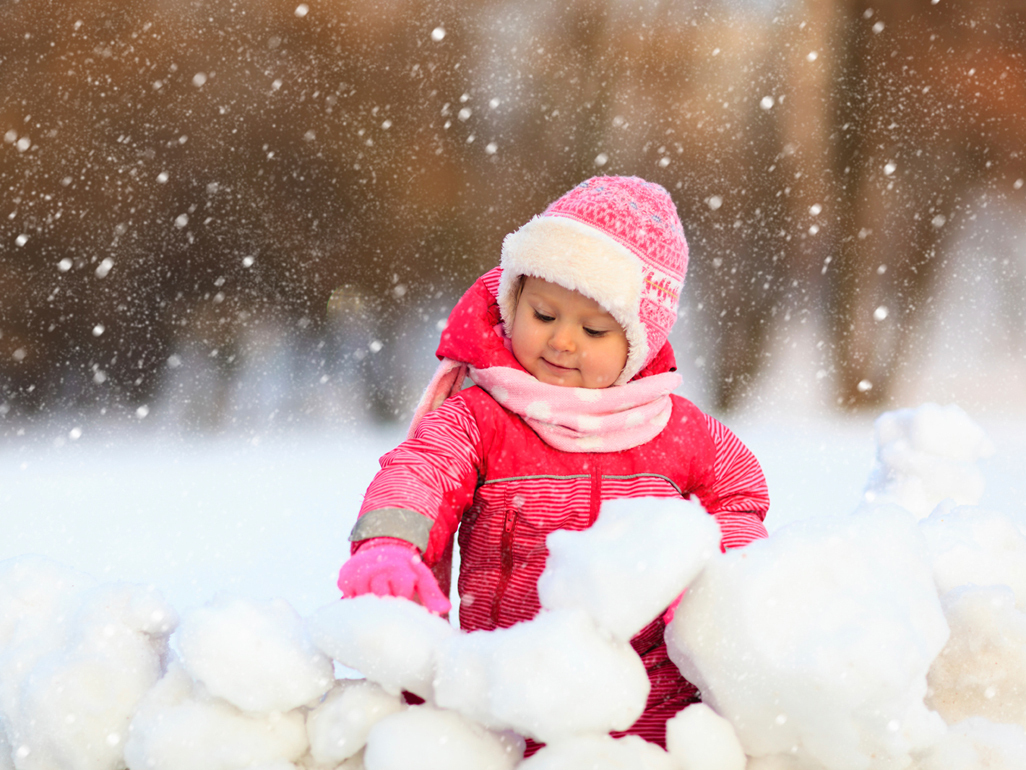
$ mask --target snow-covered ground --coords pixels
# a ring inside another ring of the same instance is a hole
[[[114,770],[124,756],[132,770],[342,768],[433,767],[423,747],[444,737],[455,753],[442,754],[438,768],[513,768],[523,744],[505,728],[553,742],[550,749],[523,763],[525,768],[634,767],[724,770],[738,766],[739,747],[762,756],[748,770],[904,768],[911,751],[920,770],[1004,768],[1026,756],[1025,735],[999,723],[1025,723],[1026,649],[1019,544],[1026,534],[1026,419],[1016,415],[979,418],[994,451],[990,456],[969,422],[928,410],[915,425],[909,412],[884,427],[881,475],[872,419],[782,415],[772,419],[740,417],[730,423],[761,460],[771,489],[770,540],[743,562],[717,557],[707,564],[677,614],[674,655],[692,678],[705,684],[713,710],[693,710],[670,727],[671,755],[600,735],[629,722],[644,700],[625,639],[623,598],[602,588],[593,607],[576,600],[589,589],[550,581],[551,614],[515,639],[458,637],[429,619],[374,606],[359,611],[400,632],[356,637],[335,583],[362,491],[400,431],[356,427],[337,435],[314,431],[232,439],[171,438],[163,431],[115,433],[96,425],[38,427],[0,449],[0,714],[0,768]],[[620,699],[601,686],[586,697],[588,712],[573,712],[550,695],[561,688],[533,688],[523,666],[491,670],[482,662],[509,659],[504,650],[538,650],[554,649],[553,639],[576,639],[574,665],[552,662],[551,675],[585,688],[589,670],[619,684]],[[934,507],[930,489],[975,495],[984,481],[980,506],[1004,515],[992,519],[951,516],[930,526],[876,509],[850,524],[871,478],[876,503],[899,502],[921,519]],[[356,666],[369,651],[395,660],[371,687],[331,686],[331,662]],[[689,555],[694,567],[684,578],[664,569],[661,592],[672,594],[711,558],[707,553]],[[394,695],[398,688],[424,691],[439,705],[404,709]],[[565,563],[579,565],[595,545],[572,539],[562,545]],[[967,661],[984,660],[1000,673],[976,690]],[[754,641],[748,650],[709,641],[701,627]],[[1002,588],[963,589],[984,568]],[[953,723],[973,715],[992,719],[947,727],[928,705]],[[55,562],[5,561],[28,554],[47,556]],[[754,607],[748,614],[722,613],[722,607]],[[387,642],[397,636],[410,641],[389,652]],[[980,647],[980,640],[1004,640],[1005,646]],[[558,580],[588,572],[575,567]],[[376,730],[366,752],[355,751]]]
[[[34,443],[0,448],[0,495],[5,533],[0,544],[0,559],[28,553],[42,554],[103,579],[156,584],[173,605],[183,611],[203,603],[224,590],[254,598],[282,597],[304,614],[338,596],[335,581],[339,567],[348,554],[347,538],[365,489],[377,467],[378,458],[397,441],[400,433],[370,430],[342,435],[280,435],[257,442],[245,439],[171,439],[165,434],[106,434],[85,428],[77,441],[68,439],[69,428],[53,428]]]

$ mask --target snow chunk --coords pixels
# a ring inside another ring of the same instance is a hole
[[[926,747],[944,732],[943,721],[923,705],[928,667],[947,641],[948,632],[927,559],[926,545],[913,517],[898,508],[874,510],[857,516],[819,518],[787,525],[768,538],[714,557],[685,595],[667,634],[670,655],[686,677],[700,687],[705,701],[732,723],[748,755],[792,755],[796,763],[819,763],[827,770],[905,767],[912,752]]]
[[[307,730],[312,758],[318,763],[333,766],[355,755],[362,750],[372,727],[383,718],[404,709],[405,705],[400,697],[387,693],[377,685],[364,681],[344,681],[326,697],[323,703],[307,716]]]
[[[167,640],[178,618],[155,589],[113,582],[85,589],[92,579],[40,557],[23,557],[0,564],[0,722],[6,730],[5,741],[14,751],[20,770],[59,768],[70,770],[114,770],[121,767],[121,750],[133,711],[145,692],[159,679],[167,650]]]
[[[634,735],[614,739],[608,735],[589,735],[563,739],[546,746],[519,766],[519,770],[567,770],[580,768],[590,770],[677,770],[678,766],[661,748]]]
[[[396,696],[406,689],[426,699],[432,698],[433,660],[435,644],[457,633],[447,621],[428,612],[424,607],[404,599],[364,595],[335,602],[315,612],[306,622],[315,645],[323,652],[348,667],[355,669]]]
[[[576,734],[628,729],[644,710],[650,684],[642,661],[628,643],[607,637],[583,610],[542,611],[535,619],[502,629],[464,634],[446,639],[438,646],[435,698],[437,705],[455,710],[495,730],[509,729],[545,742]]]
[[[164,677],[143,698],[131,723],[125,750],[125,759],[130,770],[238,770],[256,765],[297,761],[308,748],[303,715],[297,711],[264,715],[245,714],[227,702],[210,696],[200,685],[194,684],[182,666],[175,662]]]
[[[1026,611],[1026,536],[1010,516],[969,506],[947,509],[942,505],[920,524],[930,549],[937,586],[942,594],[957,587],[969,584],[981,586],[1002,585],[1010,587],[1015,595],[1015,606]]]
[[[667,722],[667,749],[680,770],[745,770],[747,759],[731,723],[717,714],[705,703],[697,703],[684,709]]]
[[[318,699],[329,690],[334,681],[333,667],[330,660],[315,647],[306,632],[301,618],[287,602],[280,599],[264,602],[222,596],[189,614],[184,620],[177,634],[177,643],[185,669],[213,695],[224,699],[242,710],[253,712],[287,711]]]
[[[876,421],[877,461],[871,474],[865,494],[865,501],[879,504],[894,503],[906,508],[919,518],[925,518],[942,501],[949,498],[959,505],[976,505],[983,494],[984,480],[976,462],[993,454],[994,448],[982,429],[959,406],[951,405],[944,407],[928,403],[914,409],[905,409],[884,413]]]
[[[983,587],[967,586],[952,591],[944,597],[943,603],[952,636],[929,670],[930,693],[925,703],[941,714],[949,724],[971,717],[985,717],[996,722],[1015,723],[1026,729],[1026,614],[1015,608],[1015,598],[1009,588],[1002,586]]]
[[[428,706],[416,706],[382,719],[371,729],[364,757],[366,770],[480,770],[511,770],[522,758],[524,744],[514,737],[494,734],[464,719],[460,715]]]
[[[972,718],[954,725],[943,739],[933,746],[917,766],[916,770],[1019,770],[1026,766],[1026,733],[1019,725],[995,724],[983,718]]]
[[[669,606],[699,572],[712,555],[719,552],[720,532],[715,519],[707,514],[699,503],[680,499],[645,498],[615,500],[604,503],[598,518],[591,528],[581,531],[557,530],[547,537],[549,558],[537,585],[542,607],[548,609],[581,608],[618,639],[628,641]]]

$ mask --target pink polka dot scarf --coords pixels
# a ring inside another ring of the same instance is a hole
[[[682,381],[680,374],[668,372],[639,379],[620,386],[598,389],[559,386],[541,382],[528,373],[505,367],[499,366],[485,369],[470,368],[470,377],[503,406],[518,415],[550,446],[565,452],[615,452],[637,447],[656,437],[668,423],[672,410],[670,394]]]

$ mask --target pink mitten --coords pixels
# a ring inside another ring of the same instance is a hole
[[[451,604],[441,591],[436,580],[430,570],[422,561],[415,547],[411,545],[400,545],[392,542],[362,548],[345,562],[339,573],[338,586],[344,597],[353,597],[370,593],[380,596],[392,596],[414,600],[414,595],[418,594],[423,606],[433,613],[443,614],[451,610]]]

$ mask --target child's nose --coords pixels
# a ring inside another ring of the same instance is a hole
[[[558,324],[553,330],[550,340],[550,346],[554,349],[563,352],[572,352],[575,346],[573,332],[569,325]]]

